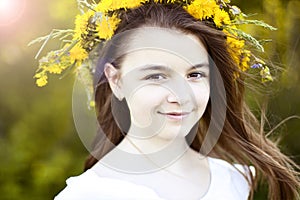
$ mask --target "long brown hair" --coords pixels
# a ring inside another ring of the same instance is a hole
[[[197,36],[202,42],[217,69],[212,68],[210,81],[211,89],[211,96],[220,100],[216,105],[221,107],[226,102],[225,120],[224,125],[220,123],[220,119],[211,116],[211,101],[209,102],[206,110],[202,118],[197,135],[192,141],[191,148],[199,151],[209,125],[213,124],[213,130],[221,130],[221,135],[217,143],[212,150],[209,155],[215,157],[223,159],[231,163],[237,162],[244,165],[253,165],[256,169],[256,174],[249,183],[251,186],[250,199],[253,199],[253,194],[259,180],[262,178],[266,180],[269,186],[269,198],[274,200],[291,199],[300,199],[298,192],[300,184],[298,174],[293,168],[299,168],[293,161],[281,152],[275,144],[261,133],[261,125],[251,112],[244,100],[245,86],[244,73],[237,77],[238,68],[229,54],[226,43],[226,36],[219,30],[217,30],[212,22],[198,21],[191,16],[180,6],[150,3],[134,9],[129,9],[120,13],[121,22],[115,33],[116,34],[131,30],[145,26],[168,28],[174,29]],[[114,97],[103,73],[104,65],[107,61],[113,63],[116,67],[120,66],[123,58],[113,59],[124,46],[129,36],[120,39],[115,43],[109,43],[102,48],[99,61],[97,66],[95,96],[98,119],[101,129],[94,143],[94,150],[85,163],[85,170],[91,167],[124,138],[124,134],[130,125],[130,121],[119,121],[114,119],[114,116],[123,115],[130,115],[126,103],[126,99],[120,102]],[[226,100],[220,93],[222,83],[224,84],[226,96]],[[119,106],[114,110],[110,109],[112,101]],[[217,71],[221,74],[221,80],[213,77]],[[120,119],[128,119],[128,117],[120,117]],[[119,126],[123,126],[121,132]],[[113,111],[117,114],[113,116]],[[105,133],[106,137],[100,133]]]

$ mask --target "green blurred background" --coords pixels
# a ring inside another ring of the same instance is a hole
[[[39,36],[48,34],[54,28],[73,28],[74,17],[78,13],[76,0],[53,0],[49,1],[33,0],[0,0],[0,129],[0,199],[52,199],[59,191],[65,187],[65,181],[67,177],[82,173],[84,160],[88,153],[78,137],[73,121],[71,104],[72,100],[72,90],[74,79],[71,74],[62,79],[58,77],[50,78],[49,83],[45,88],[39,88],[35,86],[33,76],[38,62],[33,58],[41,45],[35,45],[30,47],[26,46],[31,40]],[[269,122],[268,130],[289,116],[300,115],[300,76],[299,35],[300,1],[290,0],[259,0],[247,1],[237,0],[232,2],[237,5],[246,13],[256,13],[255,17],[264,20],[279,29],[270,34],[261,29],[255,29],[255,27],[247,27],[247,31],[261,38],[272,38],[274,43],[266,44],[268,53],[264,56],[279,66],[284,66],[284,70],[276,76],[276,80],[265,88],[272,91],[272,95],[262,95],[258,97],[259,103],[268,98],[267,111]],[[272,134],[283,138],[279,144],[282,150],[300,164],[300,145],[298,145],[300,138],[300,120],[295,118],[286,122]],[[266,199],[266,190],[262,184],[254,199]],[[49,43],[45,50],[55,49],[59,47],[59,43]],[[5,6],[6,1],[13,5],[12,10]],[[253,103],[252,110],[259,110],[259,106]],[[255,102],[252,97],[249,102]],[[21,8],[24,2],[26,7]]]

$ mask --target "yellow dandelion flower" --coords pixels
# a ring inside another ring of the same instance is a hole
[[[229,25],[231,23],[229,15],[226,11],[220,9],[216,9],[214,15],[214,23],[215,23],[217,27],[221,27],[223,25]]]
[[[105,39],[109,39],[113,36],[114,32],[117,27],[118,23],[119,25],[120,19],[115,15],[111,16],[113,17],[103,17],[102,21],[101,21],[97,27],[97,30],[99,38]]]
[[[117,3],[117,1],[111,0],[103,0],[95,7],[95,11],[98,12],[106,12],[110,10],[115,10],[120,8],[120,4]]]
[[[48,81],[47,82],[48,77],[46,75],[42,75],[41,77],[36,80],[36,83],[38,87],[42,87],[46,85]]]
[[[235,63],[239,66],[240,64],[240,56],[235,53],[236,52],[230,51],[229,51],[232,58]]]
[[[88,58],[88,53],[83,49],[79,43],[75,45],[70,51],[70,59],[72,64],[74,61],[78,62],[82,62],[84,60]]]
[[[34,78],[41,78],[43,75],[43,73],[36,73],[34,76]]]
[[[242,71],[245,71],[250,68],[248,64],[250,60],[251,52],[246,50],[244,50],[245,45],[245,41],[237,38],[237,37],[230,33],[224,30],[223,33],[224,31],[227,35],[227,40],[228,50],[233,60]]]
[[[95,10],[98,12],[106,12],[110,11],[117,10],[123,7],[124,3],[124,1],[118,0],[120,1],[116,0],[103,0],[96,6]]]
[[[77,15],[75,21],[75,26],[73,38],[75,40],[80,39],[82,34],[87,33],[87,28],[88,22],[90,18],[90,17],[94,15],[94,12],[92,11],[87,11],[87,12],[81,15]]]
[[[231,35],[227,35],[227,44],[228,44],[230,48],[239,49],[243,49],[245,45],[245,41],[244,40],[240,40],[235,37],[236,36]]]
[[[251,52],[247,50],[244,50],[245,42],[244,40],[239,40],[241,39],[236,38],[232,35],[228,35],[227,40],[228,50],[231,55],[232,58],[237,65],[240,69],[241,71],[245,71],[249,69],[249,63],[251,55]]]
[[[60,65],[58,64],[53,64],[49,66],[48,65],[47,71],[52,74],[61,74],[63,70],[62,69]]]
[[[165,1],[163,0],[154,0],[155,3],[163,3]],[[171,3],[171,4],[176,2],[176,0],[167,0],[167,3]]]
[[[183,7],[185,8],[187,12],[197,19],[201,20],[211,18],[214,14],[214,9],[215,11],[218,7],[218,6],[215,1],[216,0],[194,0],[190,5]]]
[[[141,5],[141,3],[148,1],[146,0],[102,0],[95,8],[96,11],[99,12],[106,12],[116,10],[123,8],[125,9],[128,8],[135,8]]]
[[[244,71],[248,70],[250,66],[249,65],[250,58],[249,55],[245,54],[244,54],[241,59],[240,64],[239,66],[240,70]]]

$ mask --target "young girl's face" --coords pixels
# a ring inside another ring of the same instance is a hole
[[[169,29],[144,27],[136,32],[130,42],[123,61],[118,71],[119,77],[117,83],[114,87],[119,88],[112,91],[117,91],[117,96],[125,98],[129,108],[131,116],[131,126],[128,134],[143,138],[152,137],[156,136],[165,139],[172,139],[176,137],[184,137],[199,120],[205,111],[209,98],[210,93],[209,80],[209,62],[208,55],[202,44],[195,36]]]

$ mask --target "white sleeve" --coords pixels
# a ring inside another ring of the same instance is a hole
[[[139,185],[129,182],[115,179],[100,177],[94,172],[89,170],[81,175],[76,177],[72,177],[67,180],[67,187],[57,195],[54,200],[106,200],[139,200],[143,199],[148,200],[162,200],[153,190],[144,186]]]

